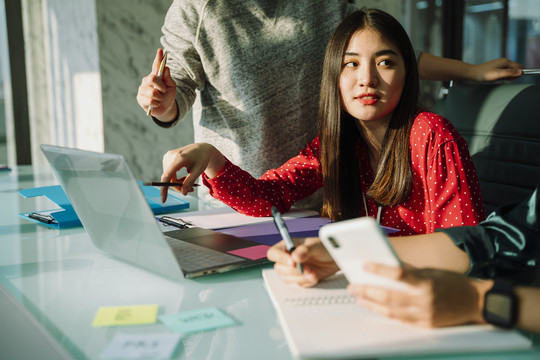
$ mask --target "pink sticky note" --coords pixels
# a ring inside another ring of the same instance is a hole
[[[266,257],[266,255],[267,251],[270,246],[266,245],[258,245],[250,247],[239,249],[231,251],[228,251],[228,253],[238,256],[253,260],[261,259],[262,258]]]

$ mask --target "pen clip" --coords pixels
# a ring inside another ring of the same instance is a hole
[[[57,223],[57,222],[51,215],[47,214],[43,214],[35,212],[28,214],[28,217],[32,219],[34,219],[47,224]]]
[[[178,228],[183,229],[189,228],[193,224],[180,218],[176,218],[164,215],[164,216],[158,218],[159,221],[165,224],[173,226]]]

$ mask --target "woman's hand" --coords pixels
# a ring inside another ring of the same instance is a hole
[[[404,282],[408,285],[408,290],[395,290],[373,286],[350,284],[347,289],[350,294],[357,297],[357,303],[379,314],[415,325],[426,327],[436,327],[449,326],[474,322],[484,323],[482,315],[483,297],[479,295],[485,292],[478,289],[484,286],[491,286],[488,282],[484,283],[468,278],[464,275],[452,272],[432,269],[415,269],[409,270],[377,264],[366,264],[366,270],[379,275]]]
[[[168,151],[163,158],[163,172],[161,178],[161,182],[181,182],[176,173],[185,167],[189,175],[182,179],[183,183],[182,187],[175,187],[175,189],[185,195],[193,190],[193,185],[200,175],[204,172],[211,178],[216,177],[226,164],[226,158],[213,146],[206,143],[196,143],[184,147]],[[161,187],[161,194],[162,202],[166,202],[168,187]]]
[[[175,101],[176,91],[176,85],[170,74],[170,69],[165,66],[162,77],[157,76],[160,64],[164,55],[163,49],[158,49],[152,66],[152,70],[150,74],[143,78],[137,94],[137,101],[142,108],[147,111],[149,106],[152,105],[151,115],[163,122],[169,122],[174,120],[178,115],[178,109]]]
[[[513,79],[522,75],[522,65],[516,62],[514,62],[506,58],[499,58],[484,63],[472,66],[471,79],[482,82],[487,82],[506,79]]]
[[[285,282],[290,283],[294,283],[306,287],[314,286],[321,280],[333,274],[339,270],[337,265],[326,250],[319,238],[307,238],[303,239],[293,239],[297,244],[296,248],[290,255],[287,250],[284,241],[279,242],[268,250],[267,255],[268,259],[275,262],[274,268],[278,274],[280,274]],[[296,267],[296,263],[303,264],[303,273],[299,272]]]

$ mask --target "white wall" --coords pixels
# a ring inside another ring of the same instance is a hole
[[[29,98],[28,97],[32,148],[32,160],[34,164],[44,164],[45,160],[38,146],[43,143],[74,147],[97,151],[103,151],[103,140],[101,100],[101,88],[97,47],[97,38],[95,8],[94,2],[85,0],[24,0],[22,4],[25,41],[26,62]]]
[[[392,15],[400,21],[402,14],[402,2],[404,1],[398,0],[355,0],[356,5],[359,7],[376,8],[381,9],[387,12]]]
[[[97,25],[99,42],[100,68],[102,77],[104,142],[106,151],[124,154],[137,178],[146,180],[159,179],[162,171],[162,155],[167,151],[193,142],[193,129],[191,117],[187,117],[173,128],[165,129],[158,127],[137,104],[136,95],[142,78],[149,73],[157,49],[160,45],[161,29],[166,13],[172,0],[96,0]]]

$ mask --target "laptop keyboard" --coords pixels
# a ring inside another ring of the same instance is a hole
[[[231,255],[176,239],[165,236],[166,239],[181,267],[186,272],[195,271],[207,267],[214,267],[243,261],[244,259]]]

